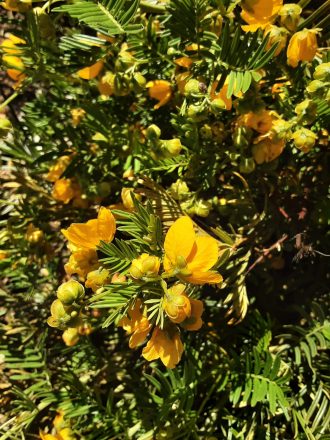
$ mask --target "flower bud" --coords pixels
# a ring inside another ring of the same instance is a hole
[[[211,207],[211,203],[202,199],[200,199],[194,204],[194,208],[195,214],[201,217],[206,217],[209,215]]]
[[[64,342],[67,346],[72,346],[76,345],[80,338],[79,337],[78,329],[73,327],[74,328],[69,328],[64,331],[62,335],[62,338]]]
[[[272,141],[277,141],[290,138],[291,134],[291,128],[292,124],[289,122],[282,119],[277,119],[273,121],[273,124],[271,130]]]
[[[31,244],[35,244],[39,243],[43,240],[44,236],[44,235],[43,231],[38,228],[34,227],[34,225],[33,224],[29,224],[25,236],[27,241]]]
[[[322,81],[330,81],[330,62],[326,63],[323,63],[317,66],[314,73],[313,78]]]
[[[159,127],[157,125],[153,124],[149,126],[146,131],[146,136],[148,140],[153,141],[158,141],[161,135],[161,131]]]
[[[132,88],[135,93],[137,93],[141,91],[146,88],[145,87],[147,82],[146,79],[141,73],[137,72],[133,74],[132,81]]]
[[[179,179],[177,181],[173,183],[169,189],[169,191],[172,197],[176,200],[181,200],[185,198],[189,195],[190,192],[188,187],[186,183],[183,181]]]
[[[210,105],[211,110],[214,114],[218,114],[222,112],[224,110],[226,110],[226,104],[221,98],[217,98],[213,100]]]
[[[184,87],[184,95],[186,96],[190,96],[197,95],[201,93],[204,93],[205,87],[204,83],[202,83],[199,81],[195,79],[192,79],[188,80]]]
[[[171,321],[175,323],[180,323],[182,322],[191,315],[191,306],[190,301],[185,292],[185,286],[182,284],[176,284],[168,290],[164,297],[162,305],[165,312]]]
[[[85,288],[90,288],[95,292],[101,287],[108,282],[109,282],[109,271],[105,269],[98,269],[93,271],[92,271],[87,274],[87,278],[85,284]]]
[[[109,96],[113,95],[114,91],[114,85],[115,75],[111,72],[107,72],[100,80],[98,83],[98,89],[101,95],[105,96]]]
[[[212,137],[212,127],[210,125],[206,124],[204,124],[200,129],[200,134],[203,139],[211,139]]]
[[[143,254],[132,261],[132,264],[130,268],[130,275],[136,279],[140,279],[145,276],[148,277],[152,277],[157,276],[159,271],[160,265],[160,260],[158,257],[147,254]]]
[[[122,74],[121,74],[116,73],[114,77],[114,84],[113,82],[114,88],[114,94],[117,96],[125,96],[129,94],[129,80],[127,76]]]
[[[111,281],[111,283],[125,283],[127,280],[126,276],[122,274],[118,273],[116,273],[112,276]]]
[[[265,48],[268,51],[275,43],[279,43],[274,54],[274,56],[280,55],[279,54],[286,46],[288,33],[285,28],[278,27],[274,25],[269,25],[265,30],[265,36],[268,35],[269,37],[268,42]]]
[[[65,305],[71,305],[75,302],[79,301],[80,300],[84,297],[85,293],[84,287],[77,281],[75,280],[71,280],[67,282],[66,282],[59,286],[58,290],[57,291],[57,296],[60,301]]]
[[[9,119],[6,117],[2,115],[0,117],[0,137],[2,137],[6,136],[9,131],[11,130],[12,126],[12,125]]]
[[[325,90],[326,84],[320,80],[316,79],[316,80],[311,81],[307,87],[306,88],[307,92],[314,97],[316,97],[321,98],[323,95]]]
[[[126,209],[130,211],[133,211],[134,209],[134,204],[133,199],[131,194],[133,191],[134,195],[134,197],[139,201],[142,199],[141,195],[139,194],[134,193],[134,190],[133,188],[122,188],[121,195],[122,201],[125,208]]]
[[[300,103],[295,107],[295,111],[299,118],[299,121],[304,122],[307,124],[309,124],[313,123],[316,117],[317,111],[317,106],[313,101],[309,99],[306,99]]]
[[[181,151],[182,147],[182,145],[180,139],[176,138],[175,139],[167,140],[161,140],[161,144],[160,146],[163,152],[166,156],[173,157],[179,155]]]
[[[65,328],[66,326],[72,318],[65,308],[63,304],[59,299],[55,299],[57,300],[54,300],[51,306],[51,315],[47,320],[48,325],[52,327]]]
[[[300,15],[302,11],[302,9],[298,4],[290,3],[282,6],[278,13],[280,16],[280,21],[281,25],[285,27],[289,30],[293,32],[295,31],[298,25],[300,19]]]
[[[254,171],[255,169],[255,163],[252,157],[250,158],[245,158],[240,162],[239,167],[239,171],[244,174],[248,174]]]
[[[206,117],[205,111],[205,107],[203,105],[197,104],[192,104],[188,106],[187,111],[187,115],[192,121],[197,122],[204,120]]]
[[[296,147],[305,153],[309,152],[314,146],[317,138],[316,134],[310,130],[305,128],[301,128],[293,133],[292,138]]]

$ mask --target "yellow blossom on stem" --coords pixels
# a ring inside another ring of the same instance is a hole
[[[218,259],[218,244],[216,240],[209,236],[197,236],[195,232],[192,220],[188,217],[184,216],[175,221],[166,234],[164,246],[165,251],[164,264],[164,270],[172,276],[176,276],[183,281],[194,284],[219,283],[222,281],[222,277],[218,272],[210,270],[216,263]]]
[[[191,313],[191,305],[190,300],[185,293],[185,285],[181,284],[176,284],[167,290],[163,300],[162,306],[167,315],[173,323],[182,323],[185,319],[190,317]]]
[[[143,343],[145,340],[151,328],[151,325],[148,320],[141,311],[142,306],[143,307],[141,299],[137,299],[132,307],[128,311],[128,316],[121,319],[118,324],[120,326],[131,336],[129,342],[129,347],[134,348]]]
[[[187,330],[191,331],[195,331],[200,329],[203,323],[201,316],[203,312],[204,309],[203,302],[199,300],[191,299],[190,300],[191,312],[190,316],[186,318],[183,322],[180,323],[180,326]]]
[[[105,284],[110,282],[109,276],[110,274],[108,270],[104,269],[99,269],[90,272],[87,274],[87,278],[85,284],[85,288],[90,288],[95,292]]]
[[[153,80],[155,81],[150,81],[146,84],[146,88],[150,89],[149,90],[149,95],[150,97],[159,101],[154,107],[154,109],[159,109],[160,107],[165,105],[171,99],[172,95],[172,90],[171,83],[165,80]]]
[[[70,110],[71,115],[72,119],[72,123],[73,127],[77,127],[80,123],[84,117],[86,113],[84,109],[80,108],[75,108]]]
[[[73,181],[75,180],[67,178],[63,178],[56,181],[53,188],[52,195],[55,200],[63,202],[65,204],[69,203],[71,199],[73,199],[77,194],[77,184]]]
[[[90,249],[95,250],[101,241],[111,242],[114,236],[116,229],[116,223],[113,215],[110,210],[102,206],[99,211],[97,219],[90,220],[85,223],[74,223],[70,225],[68,229],[62,229],[61,231],[70,243],[80,249]]]
[[[36,228],[31,222],[28,226],[25,236],[26,239],[29,243],[34,244],[38,243],[43,239],[44,235],[43,231],[38,228]]]
[[[142,352],[142,356],[149,361],[160,359],[166,367],[171,369],[175,367],[180,360],[184,349],[183,345],[181,341],[178,329],[174,325],[163,330],[158,327],[155,328],[150,339],[145,347]]]
[[[19,12],[24,12],[28,11],[31,7],[31,1],[29,0],[25,0],[24,2],[19,0],[4,0],[6,1],[0,3],[1,6],[10,11]]]
[[[77,75],[81,78],[87,80],[94,79],[100,73],[102,69],[104,64],[102,60],[99,60],[94,64],[90,66],[83,68],[77,71]]]
[[[132,188],[122,188],[121,195],[122,202],[123,204],[125,209],[129,211],[133,211],[134,210],[134,206],[133,199],[131,193],[133,192],[136,199],[140,201],[142,198],[140,194],[134,193],[134,189]]]
[[[267,136],[263,138],[259,138],[255,144],[252,149],[252,154],[254,159],[257,164],[261,164],[265,162],[270,162],[277,158],[282,152],[285,146],[285,139],[275,140],[270,136]]]
[[[242,116],[242,124],[248,127],[253,129],[259,133],[263,134],[267,132],[271,129],[273,121],[273,117],[270,111],[264,109],[258,112],[250,112]]]
[[[62,338],[66,346],[73,346],[77,344],[80,338],[80,336],[77,328],[73,327],[74,328],[69,328],[64,331],[62,335]]]
[[[48,173],[46,177],[46,180],[50,182],[55,182],[60,179],[61,175],[63,174],[70,163],[72,159],[71,156],[62,156],[58,158],[55,164],[51,166]]]
[[[269,39],[267,44],[265,48],[267,51],[276,43],[278,43],[278,45],[275,52],[274,51],[274,56],[277,56],[286,46],[288,33],[285,28],[278,27],[274,25],[268,25],[265,30],[264,34],[265,38],[268,34],[269,35]]]
[[[281,9],[284,0],[243,0],[241,4],[242,10],[241,15],[242,19],[249,25],[243,25],[242,29],[247,32],[256,32],[259,28],[264,29],[268,25],[274,22],[280,9]]]
[[[320,31],[317,29],[304,29],[296,33],[291,37],[287,50],[287,60],[289,65],[293,67],[297,67],[300,61],[312,61],[316,54],[318,48],[317,39],[317,33]]]
[[[159,271],[160,265],[160,260],[158,257],[144,253],[136,259],[133,260],[130,269],[130,273],[133,278],[139,279],[145,276],[148,277],[153,277],[157,276]]]

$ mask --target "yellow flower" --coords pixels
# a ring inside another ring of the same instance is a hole
[[[57,180],[54,185],[52,193],[52,196],[55,200],[63,202],[65,204],[69,203],[72,198],[74,198],[77,193],[77,187],[75,183],[72,179],[67,178],[64,178]]]
[[[38,243],[43,239],[44,235],[43,231],[38,228],[36,228],[31,222],[28,226],[25,236],[26,239],[29,243],[34,244]]]
[[[49,434],[42,432],[41,430],[39,433],[41,440],[74,440],[76,439],[71,428],[65,428],[61,430],[55,435]]]
[[[223,108],[227,110],[231,110],[232,106],[232,100],[231,98],[227,98],[228,84],[226,84],[222,87],[220,91],[216,93],[216,91],[219,81],[214,81],[211,87],[210,93],[211,101],[220,100],[223,104]]]
[[[22,45],[26,44],[26,41],[12,34],[9,34],[8,38],[7,38],[2,42],[0,46],[2,50],[5,54],[14,55],[19,55],[23,52],[22,48],[17,47],[18,44],[22,44]]]
[[[131,335],[129,342],[129,347],[134,348],[143,343],[145,340],[151,328],[151,325],[148,320],[141,311],[141,309],[143,306],[141,300],[137,299],[132,307],[128,311],[128,316],[121,319],[118,324],[120,326],[129,334]]]
[[[191,312],[190,316],[185,319],[180,325],[185,329],[191,331],[195,331],[200,329],[203,323],[201,316],[204,310],[203,303],[202,301],[193,299],[190,299]]]
[[[85,281],[85,286],[86,288],[90,288],[95,292],[101,287],[105,284],[110,282],[109,275],[109,271],[105,269],[97,269],[99,270],[95,270],[88,273],[86,283]]]
[[[299,129],[293,133],[292,138],[296,147],[302,151],[302,152],[307,153],[314,147],[317,137],[315,133],[308,129],[304,128]]]
[[[51,182],[55,182],[60,179],[61,175],[63,174],[70,163],[72,159],[71,156],[62,156],[57,159],[57,160],[55,164],[51,166],[48,173],[45,179]]]
[[[98,89],[101,95],[106,96],[112,96],[114,92],[114,85],[115,75],[111,72],[107,72],[100,80],[98,83]]]
[[[145,276],[148,277],[153,277],[157,276],[159,271],[160,265],[160,260],[158,257],[144,253],[136,259],[133,260],[130,269],[130,273],[133,278],[139,279]]]
[[[134,189],[132,188],[122,188],[121,194],[122,202],[124,206],[125,209],[129,211],[133,211],[134,209],[134,205],[133,200],[131,194],[131,192],[133,192],[136,199],[140,201],[142,198],[140,194],[134,193]]]
[[[164,264],[165,271],[175,276],[184,281],[195,284],[218,283],[222,282],[222,277],[219,273],[209,270],[214,266],[218,259],[218,245],[216,240],[209,236],[196,236],[192,220],[188,217],[184,216],[175,221],[166,234],[164,246],[165,251]]]
[[[318,29],[304,29],[296,33],[291,37],[287,50],[287,54],[288,64],[293,67],[297,67],[300,61],[312,61],[316,54],[318,47],[316,34],[319,32]]]
[[[277,140],[273,140],[270,135],[266,137],[261,139],[253,146],[252,150],[252,154],[254,159],[257,164],[261,164],[265,162],[270,162],[277,158],[282,152],[285,146],[285,139]]]
[[[101,71],[103,67],[104,64],[102,60],[99,60],[94,64],[90,66],[83,68],[78,71],[77,70],[77,74],[80,78],[88,80],[95,78]]]
[[[181,284],[177,284],[168,289],[163,300],[162,306],[165,311],[167,315],[173,323],[180,323],[190,317],[191,313],[191,305],[190,300],[185,293],[185,285]]]
[[[100,241],[111,242],[114,236],[116,229],[116,222],[110,210],[102,206],[99,211],[97,219],[90,220],[85,223],[74,223],[70,225],[68,229],[62,229],[61,231],[70,243],[80,249],[90,249],[95,250],[100,243]]]
[[[30,0],[26,1],[14,0],[4,0],[6,1],[0,3],[0,5],[4,7],[5,9],[16,12],[24,12],[28,11],[31,7],[31,2]]]
[[[69,260],[64,266],[65,272],[69,275],[77,274],[81,279],[85,279],[88,273],[93,270],[98,268],[99,265],[96,251],[91,249],[80,249],[73,252],[70,256]]]
[[[150,97],[159,101],[154,107],[154,109],[158,109],[162,106],[163,106],[171,99],[172,95],[172,89],[171,85],[168,81],[164,80],[153,80],[155,81],[150,81],[146,84],[146,88],[150,89],[149,90],[149,95]]]
[[[80,338],[80,336],[78,330],[79,329],[72,327],[74,328],[69,328],[64,331],[62,335],[62,338],[64,342],[67,346],[72,346],[76,345]]]
[[[77,127],[80,123],[84,117],[86,113],[84,109],[80,108],[73,108],[75,109],[71,109],[70,111],[72,118],[72,123],[73,127]]]
[[[265,48],[268,51],[275,43],[279,43],[274,54],[274,56],[280,55],[278,54],[286,47],[287,39],[288,32],[283,28],[278,27],[274,25],[268,25],[265,30],[264,35],[264,36],[269,35],[269,39],[267,44]]]
[[[242,9],[241,15],[242,19],[249,24],[242,26],[242,29],[247,32],[254,32],[260,28],[264,29],[268,25],[275,21],[277,15],[283,4],[283,0],[244,0],[241,5]]]
[[[170,327],[165,330],[162,330],[158,327],[156,327],[153,332],[151,338],[142,352],[142,355],[146,360],[151,361],[160,358],[164,365],[168,368],[174,368],[180,360],[184,349],[180,337],[178,330],[174,327]]]
[[[189,57],[184,56],[184,57],[177,58],[174,62],[179,66],[188,69],[190,68],[193,62],[193,60]]]
[[[263,134],[267,132],[271,129],[273,121],[273,116],[272,116],[270,111],[264,109],[258,112],[250,112],[242,116],[242,124],[248,127],[251,128],[260,133]]]
[[[281,25],[285,26],[287,29],[293,32],[295,31],[298,25],[300,19],[300,15],[302,11],[302,9],[299,5],[294,3],[289,3],[291,4],[286,4],[281,8],[279,12],[280,20]]]

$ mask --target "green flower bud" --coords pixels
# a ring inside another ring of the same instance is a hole
[[[169,191],[172,197],[176,200],[181,200],[187,197],[190,193],[189,189],[186,183],[183,181],[179,179],[177,181],[173,183],[169,189]]]
[[[212,127],[210,125],[206,124],[205,124],[201,127],[200,132],[200,134],[203,139],[211,139],[212,137]]]
[[[141,73],[137,72],[138,73],[134,73],[132,79],[132,88],[135,93],[141,92],[145,87],[147,82],[146,79]]]
[[[137,279],[141,279],[143,277],[143,273],[142,272],[139,268],[138,266],[133,263],[130,268],[130,274],[132,278]]]
[[[293,32],[295,31],[298,25],[300,19],[300,15],[302,11],[302,8],[297,4],[292,4],[294,3],[290,4],[285,4],[279,11],[281,25],[285,27],[289,30]]]
[[[194,215],[195,213],[195,207],[192,200],[186,200],[188,201],[181,202],[180,205],[181,209],[186,213],[189,215]]]
[[[314,73],[313,78],[322,81],[330,81],[330,62],[326,63],[323,63],[317,66]]]
[[[4,116],[5,117],[0,117],[0,137],[2,137],[6,136],[9,131],[11,130],[12,126],[12,125],[9,119]]]
[[[113,88],[114,86],[114,94],[117,96],[125,96],[129,94],[129,79],[127,76],[120,74],[115,74]]]
[[[67,281],[69,282],[64,283],[58,288],[57,292],[57,296],[60,301],[65,305],[71,305],[75,302],[79,301],[80,300],[84,297],[85,293],[84,287],[77,281],[73,280]]]
[[[201,199],[197,201],[194,206],[195,214],[201,217],[207,217],[209,214],[212,206],[211,203],[202,199]]]
[[[255,169],[255,162],[253,158],[244,158],[240,163],[239,168],[240,172],[244,174],[248,174],[254,171]]]
[[[158,141],[161,135],[161,131],[159,127],[157,125],[153,124],[149,126],[146,131],[146,136],[148,140],[153,141]]]
[[[326,83],[323,82],[319,80],[314,80],[309,83],[309,84],[306,88],[306,89],[313,97],[317,97],[321,98],[323,96]]]
[[[306,99],[300,103],[295,107],[295,111],[299,118],[299,121],[304,122],[307,124],[310,124],[315,120],[317,112],[317,106],[313,101],[309,99]]]
[[[184,92],[185,96],[189,96],[198,95],[201,93],[204,93],[205,87],[205,85],[199,81],[195,79],[191,79],[185,84],[184,88]]]
[[[182,145],[180,139],[176,138],[175,139],[167,140],[161,140],[161,148],[163,152],[166,156],[173,157],[179,155],[182,149]]]
[[[292,138],[296,147],[305,153],[309,152],[314,146],[317,138],[316,134],[310,130],[305,128],[302,128],[293,133]]]
[[[220,98],[215,98],[211,103],[210,108],[211,106],[211,110],[214,114],[218,114],[220,113],[224,110],[226,110],[226,103]]]
[[[66,326],[72,318],[65,308],[61,301],[57,299],[52,303],[51,308],[51,315],[47,320],[48,325],[52,327],[65,328]]]

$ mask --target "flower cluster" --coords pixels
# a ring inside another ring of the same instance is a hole
[[[150,361],[159,358],[169,368],[173,368],[180,360],[183,350],[183,345],[180,338],[180,331],[184,330],[197,331],[202,325],[203,302],[189,295],[191,285],[218,284],[222,283],[222,276],[216,271],[212,269],[218,261],[219,249],[218,242],[208,235],[197,235],[192,220],[186,216],[178,218],[167,231],[161,256],[151,253],[143,253],[131,261],[131,265],[125,273],[117,273],[111,276],[111,267],[102,267],[97,254],[97,249],[103,243],[109,243],[113,240],[116,230],[116,223],[113,215],[109,209],[101,207],[97,218],[82,224],[73,224],[62,232],[69,242],[69,247],[72,253],[65,269],[68,275],[77,274],[85,283],[85,288],[92,290],[93,294],[99,294],[103,292],[106,285],[119,283],[124,289],[125,284],[148,285],[158,285],[162,293],[156,298],[147,289],[142,289],[129,301],[127,311],[118,323],[130,335],[129,346],[134,348],[146,342],[149,333],[151,336],[142,352],[143,357]],[[67,345],[74,345],[82,334],[86,334],[86,320],[83,316],[85,289],[78,281],[72,279],[60,286],[57,292],[57,299],[52,303],[51,314],[47,324],[64,330],[63,339]],[[164,316],[162,324],[156,322],[148,307],[150,303],[156,303]]]

